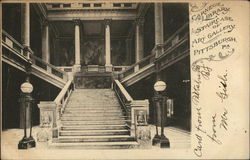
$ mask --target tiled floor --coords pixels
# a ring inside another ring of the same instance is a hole
[[[188,158],[190,154],[190,133],[173,127],[166,127],[165,130],[165,135],[169,138],[171,147],[168,149],[161,149],[157,146],[154,146],[150,149],[138,149],[116,150],[87,150],[79,149],[75,150],[65,149],[48,149],[47,144],[37,143],[36,148],[32,148],[27,150],[18,150],[17,147],[19,141],[23,136],[23,129],[12,129],[6,130],[2,132],[1,140],[1,158],[4,159],[65,159],[136,159],[158,159],[165,158],[163,159],[174,158],[182,158],[180,159]],[[38,125],[33,128],[33,136],[36,140],[36,134],[39,130]],[[154,137],[155,131],[155,126],[150,126],[151,130],[151,137]]]

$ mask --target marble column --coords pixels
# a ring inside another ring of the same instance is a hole
[[[79,72],[81,70],[80,57],[80,20],[76,19],[75,21],[74,19],[75,29],[75,59],[74,72]]]
[[[105,19],[105,64],[106,72],[112,72],[111,56],[111,43],[110,28],[111,20],[109,19]]]
[[[156,58],[160,56],[163,52],[163,48],[159,46],[161,46],[164,42],[164,38],[163,35],[164,37],[163,28],[163,4],[161,3],[155,3],[154,14],[155,12],[155,42],[156,54]]]
[[[49,38],[49,22],[46,20],[43,21],[42,34],[42,58],[45,62],[50,63],[50,53]]]
[[[144,39],[142,38],[144,38],[143,34],[144,36],[143,30],[144,24],[144,20],[143,18],[139,18],[135,20],[136,24],[136,36],[135,34],[136,43],[135,48],[136,46],[136,51],[135,58],[136,62],[138,62],[143,58],[144,52]]]
[[[24,47],[24,53],[27,57],[29,60],[30,56],[31,51],[32,52],[30,48],[30,4],[28,3],[22,3],[21,6],[21,42]]]

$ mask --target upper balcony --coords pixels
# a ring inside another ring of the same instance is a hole
[[[46,7],[48,11],[52,11],[67,10],[125,10],[123,9],[129,10],[133,10],[137,9],[138,5],[137,3],[117,3],[108,2],[110,3],[104,2],[106,3],[96,2],[86,2],[82,3],[46,3]]]

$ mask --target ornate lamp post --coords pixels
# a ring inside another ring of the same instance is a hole
[[[29,77],[27,77],[26,82],[23,83],[20,88],[22,92],[19,101],[21,108],[21,115],[23,119],[24,129],[24,136],[21,141],[20,139],[18,146],[18,149],[26,149],[31,148],[36,146],[36,144],[34,139],[32,136],[32,109],[34,101],[34,100],[31,95],[32,90],[33,92],[33,87],[31,83],[29,81]],[[29,128],[29,137],[27,134],[27,128]]]
[[[163,148],[168,148],[170,147],[170,143],[168,138],[164,135],[164,126],[166,110],[166,106],[165,108],[166,102],[165,104],[167,97],[162,95],[163,92],[166,88],[166,83],[162,81],[158,81],[154,84],[154,88],[157,93],[153,98],[155,110],[156,129],[156,134],[153,139],[153,145],[160,143],[160,147]],[[159,124],[161,127],[161,136],[159,136],[158,132],[158,128]]]

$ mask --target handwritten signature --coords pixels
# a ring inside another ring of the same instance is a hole
[[[228,126],[227,120],[228,120],[227,116],[228,112],[227,109],[224,108],[224,111],[222,115],[221,114],[221,119],[220,128],[224,128],[226,131]]]
[[[216,92],[216,95],[220,98],[222,103],[223,103],[224,100],[228,98],[227,87],[228,86],[227,83],[228,80],[227,75],[227,71],[226,69],[226,73],[221,76],[221,75],[216,76],[220,79],[220,83],[219,88],[222,90],[218,92]]]

